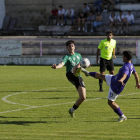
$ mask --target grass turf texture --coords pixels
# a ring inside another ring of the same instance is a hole
[[[121,95],[116,101],[119,105],[123,113],[127,116],[128,120],[124,122],[120,123],[116,122],[119,118],[107,104],[108,87],[104,81],[103,88],[105,92],[98,92],[99,89],[98,82],[99,81],[91,77],[86,77],[82,74],[81,74],[86,86],[87,92],[87,101],[84,101],[82,105],[75,112],[76,118],[71,118],[68,113],[68,109],[72,107],[74,103],[78,98],[78,94],[74,86],[69,82],[67,80],[65,76],[65,67],[61,69],[54,70],[49,66],[0,66],[1,79],[0,86],[0,100],[0,140],[25,140],[80,140],[118,140],[122,139],[131,140],[136,140],[140,139],[140,111],[139,107],[140,99],[140,90],[136,89],[135,91],[135,80],[133,74],[130,78],[124,90]],[[87,70],[91,71],[98,71],[99,67],[92,66]],[[2,98],[8,96],[6,99],[12,103],[3,102]],[[115,68],[115,74],[119,71],[120,65]],[[139,75],[140,67],[136,66],[135,68]],[[138,93],[136,94],[130,94],[132,93]]]

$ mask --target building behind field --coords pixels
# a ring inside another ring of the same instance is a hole
[[[1,35],[80,35],[78,36],[85,35],[104,35],[108,28],[109,24],[109,19],[108,21],[109,16],[112,12],[110,11],[106,13],[102,13],[103,20],[103,24],[99,29],[97,32],[93,32],[93,33],[88,32],[86,33],[82,31],[78,32],[77,31],[78,26],[77,25],[77,16],[79,12],[82,8],[84,2],[85,3],[86,2],[92,11],[96,12],[95,8],[94,3],[95,0],[91,1],[92,0],[77,0],[73,1],[65,0],[57,1],[59,0],[0,0],[0,2],[4,2],[5,4],[3,8],[5,8],[5,17],[3,23],[3,25],[0,32]],[[72,27],[70,24],[70,21],[68,21],[68,25],[67,26],[59,27],[55,25],[51,26],[47,26],[49,15],[54,4],[58,8],[59,5],[63,5],[64,9],[65,9],[70,6],[75,10],[75,23]],[[123,35],[140,35],[140,5],[139,1],[135,0],[119,0],[119,3],[115,5],[115,8],[114,8],[116,16],[119,14],[118,10],[122,10],[124,14],[127,14],[127,10],[131,10],[134,15],[135,19],[135,23],[131,28],[130,26],[130,31],[129,33],[125,33],[125,31]],[[121,34],[116,34],[116,29],[114,29],[114,30],[115,35],[119,35]]]

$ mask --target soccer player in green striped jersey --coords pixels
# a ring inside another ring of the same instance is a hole
[[[72,40],[70,40],[66,42],[66,47],[68,51],[68,54],[63,57],[62,62],[58,64],[59,65],[53,64],[52,67],[53,69],[57,69],[62,68],[65,64],[66,66],[66,76],[69,81],[75,86],[78,92],[79,96],[78,100],[75,103],[72,107],[73,108],[69,109],[69,115],[70,113],[71,117],[74,117],[74,112],[86,98],[86,91],[84,83],[82,77],[80,75],[76,76],[75,77],[76,71],[77,66],[81,60],[82,59],[81,54],[77,53],[75,53],[75,42]]]

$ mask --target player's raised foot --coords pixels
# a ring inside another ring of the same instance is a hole
[[[88,71],[81,67],[81,71],[87,76],[90,76]]]
[[[81,71],[81,67],[77,68],[76,71],[75,76],[78,77]]]
[[[70,111],[72,110],[70,108],[68,111],[72,118],[73,117],[74,118],[75,117],[74,112]]]
[[[126,120],[127,120],[126,116],[121,116],[118,120],[117,122],[122,122]]]

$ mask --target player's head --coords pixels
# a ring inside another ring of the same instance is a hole
[[[75,49],[75,42],[72,40],[70,40],[66,42],[66,46],[69,53],[72,54],[74,53]]]
[[[123,62],[126,62],[132,59],[132,55],[131,51],[124,51],[123,54]]]
[[[107,39],[108,41],[112,39],[113,35],[113,32],[112,31],[108,31],[106,32],[107,36]]]

